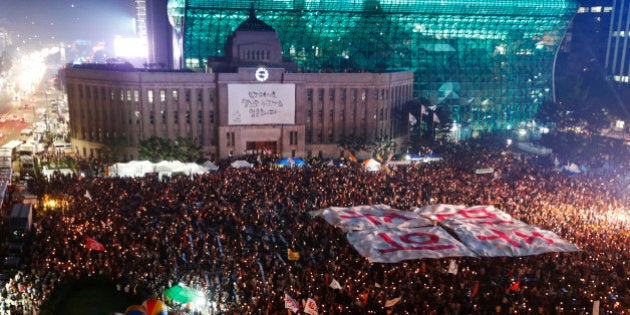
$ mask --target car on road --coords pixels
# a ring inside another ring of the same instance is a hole
[[[5,123],[7,120],[5,116],[1,116],[0,119],[0,123]]]

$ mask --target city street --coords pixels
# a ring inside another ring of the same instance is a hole
[[[2,134],[0,137],[0,145],[7,143],[9,141],[19,139],[20,132],[26,128],[30,128],[37,122],[42,122],[47,123],[44,118],[47,118],[49,123],[57,119],[56,106],[52,107],[50,102],[51,100],[60,98],[60,93],[51,86],[52,79],[56,76],[57,66],[45,66],[42,62],[39,66],[43,68],[35,75],[24,75],[25,71],[23,66],[18,65],[8,72],[8,77],[7,84],[0,89],[0,131]],[[19,86],[28,86],[26,91],[22,90]],[[18,85],[14,82],[22,82]],[[19,100],[16,100],[16,96],[19,96]],[[40,115],[43,111],[46,115]]]

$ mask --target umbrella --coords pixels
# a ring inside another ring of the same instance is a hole
[[[146,310],[143,306],[139,305],[131,305],[133,306],[129,306],[125,311],[125,315],[147,315]]]
[[[155,298],[151,298],[146,300],[145,300],[142,305],[146,310],[147,315],[167,315],[167,306],[160,300]]]
[[[296,166],[305,166],[306,164],[307,163],[303,160],[299,158],[293,158],[287,157],[289,158],[284,158],[277,162],[279,163],[276,164],[283,166],[287,166],[291,167]]]
[[[177,302],[184,304],[192,302],[196,300],[201,297],[201,293],[198,291],[183,285],[178,284],[164,291],[164,295],[168,297]]]

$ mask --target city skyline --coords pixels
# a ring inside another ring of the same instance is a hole
[[[91,41],[111,41],[116,35],[129,36],[135,33],[134,21],[135,15],[135,0],[108,0],[104,1],[88,0],[73,1],[69,0],[55,0],[51,1],[37,0],[18,1],[2,0],[0,4],[0,26],[10,33],[14,45],[34,45],[53,42],[82,40]]]

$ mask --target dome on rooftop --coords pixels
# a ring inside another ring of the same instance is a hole
[[[270,31],[275,32],[275,29],[264,22],[257,18],[254,8],[252,3],[250,10],[249,18],[237,27],[236,31]]]

